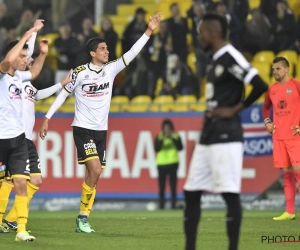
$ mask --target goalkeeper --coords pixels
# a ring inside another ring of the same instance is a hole
[[[289,62],[283,57],[278,57],[273,60],[273,64],[272,68],[274,77],[276,81],[269,89],[265,97],[265,101],[263,107],[263,113],[264,121],[267,131],[272,134],[273,142],[273,155],[274,167],[282,170],[284,182],[284,192],[286,204],[286,211],[278,217],[274,217],[273,220],[291,220],[295,219],[295,196],[296,194],[295,179],[297,180],[299,192],[300,190],[300,132],[299,128],[300,122],[300,82],[289,77]],[[270,119],[271,109],[273,106],[273,121]]]

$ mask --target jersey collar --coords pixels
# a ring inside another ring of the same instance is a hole
[[[96,73],[100,73],[102,70],[104,66],[105,65],[99,66],[95,65],[90,62],[88,65],[88,66],[91,71],[95,71]]]
[[[232,45],[228,44],[224,46],[215,52],[213,56],[213,60],[215,61],[220,57],[227,52]]]

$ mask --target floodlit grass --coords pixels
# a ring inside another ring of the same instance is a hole
[[[183,218],[183,211],[93,211],[89,222],[97,232],[93,234],[85,234],[75,233],[75,219],[77,215],[76,211],[68,212],[31,212],[28,225],[28,228],[37,239],[35,242],[14,242],[15,233],[5,234],[0,234],[0,249],[15,250],[25,250],[29,249],[54,250],[123,250],[163,250],[184,249]],[[261,242],[263,236],[294,236],[298,241],[300,234],[300,221],[272,221],[272,217],[279,215],[282,211],[245,211],[244,213],[240,243],[240,250],[291,249],[300,249],[300,243],[269,244]],[[202,219],[198,239],[197,249],[214,250],[227,250],[227,239],[225,233],[224,211],[209,211],[205,210],[202,215]]]

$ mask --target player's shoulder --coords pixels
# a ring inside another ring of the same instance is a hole
[[[294,78],[291,78],[290,81],[296,84],[300,84],[300,81]]]
[[[83,65],[78,66],[73,70],[72,75],[72,79],[75,80],[76,80],[81,73],[87,70],[88,70],[87,64],[85,64]]]
[[[104,64],[104,66],[108,66],[112,65],[112,64],[117,62],[120,58],[117,58],[117,59],[110,61]]]

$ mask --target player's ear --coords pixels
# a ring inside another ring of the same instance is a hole
[[[90,52],[91,57],[95,57],[96,53],[93,51]]]

